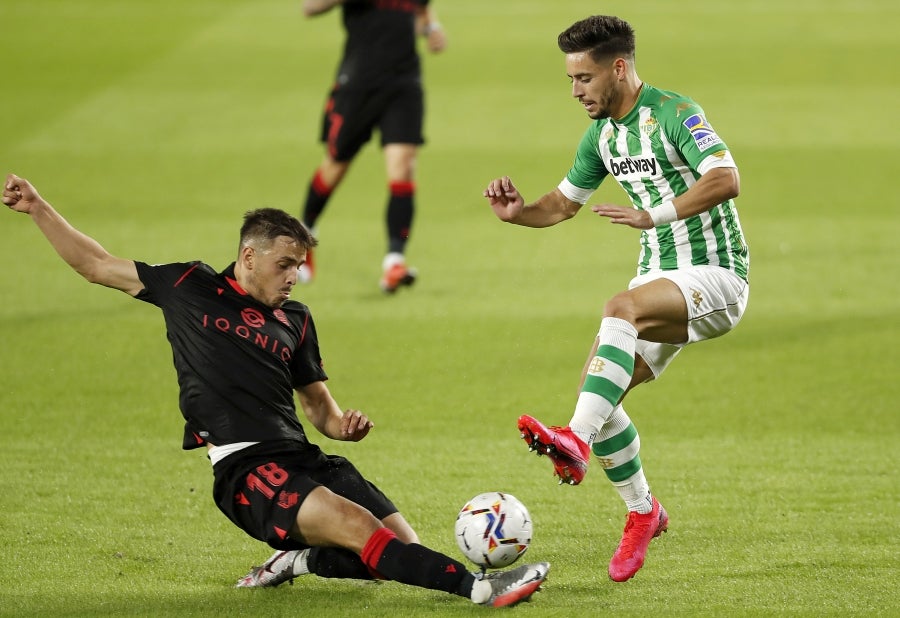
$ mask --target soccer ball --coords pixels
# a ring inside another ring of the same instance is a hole
[[[464,505],[458,514],[455,525],[455,535],[459,548],[469,560],[483,569],[492,568],[500,568],[510,565],[526,552],[531,542],[533,525],[528,511],[522,502],[510,494],[499,492],[490,492],[477,495]]]

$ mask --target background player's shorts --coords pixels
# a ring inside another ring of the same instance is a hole
[[[688,315],[688,341],[683,344],[667,344],[637,340],[636,351],[647,363],[655,377],[659,376],[685,345],[721,336],[733,329],[744,315],[749,295],[749,283],[727,269],[717,266],[697,266],[678,270],[650,273],[635,277],[629,284],[629,290],[656,279],[663,278],[673,281],[681,290],[687,303]]]
[[[397,512],[397,508],[378,488],[366,480],[348,460],[339,456],[326,455],[316,445],[286,440],[256,444],[229,455],[214,465],[214,500],[221,511],[234,523],[252,537],[265,542],[275,549],[287,550],[304,548],[308,546],[287,536],[296,519],[301,504],[313,489],[323,486],[369,510],[379,520]]]
[[[337,161],[349,162],[371,138],[373,130],[377,127],[381,136],[381,145],[397,143],[403,143],[420,145],[424,143],[422,131],[424,116],[424,93],[420,81],[409,79],[379,86],[371,90],[361,90],[338,86],[331,91],[323,117],[321,141],[326,144],[331,157]]]

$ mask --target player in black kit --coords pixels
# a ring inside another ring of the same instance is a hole
[[[416,534],[393,504],[345,458],[327,455],[309,441],[295,411],[294,390],[309,421],[320,433],[335,440],[361,441],[374,425],[360,410],[342,411],[326,387],[315,327],[307,306],[288,299],[306,254],[316,241],[298,219],[270,207],[247,212],[241,230],[237,260],[220,273],[200,261],[153,266],[112,256],[97,242],[74,228],[22,178],[9,174],[4,185],[2,202],[13,210],[28,214],[64,261],[90,282],[120,290],[162,309],[180,388],[180,407],[185,420],[184,449],[206,447],[213,466],[215,504],[243,531],[279,550],[263,566],[255,568],[237,583],[239,587],[276,586],[306,572],[334,578],[387,579],[455,594],[484,605],[504,606],[528,599],[544,580],[550,564],[538,563],[480,577],[468,572],[462,563],[420,545]]]
[[[426,38],[428,51],[439,52],[445,48],[447,38],[428,5],[430,0],[304,0],[304,11],[307,16],[320,15],[341,4],[346,38],[341,62],[324,110],[321,139],[326,146],[326,153],[309,184],[302,217],[306,226],[313,230],[331,196],[339,185],[354,158],[376,129],[380,132],[388,184],[386,219],[388,241],[387,252],[382,262],[381,290],[390,293],[415,281],[416,270],[407,266],[404,255],[414,216],[416,187],[414,175],[418,148],[423,142],[424,97],[416,38],[420,35]],[[308,282],[313,276],[311,259],[301,269],[301,282]]]

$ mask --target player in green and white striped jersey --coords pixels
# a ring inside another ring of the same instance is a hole
[[[574,164],[556,189],[527,204],[508,176],[492,180],[484,192],[495,214],[503,221],[530,227],[547,227],[574,217],[608,175],[626,191],[632,205],[599,204],[589,209],[614,223],[641,230],[637,274],[625,289],[607,302],[600,328],[582,374],[581,391],[568,427],[547,426],[527,414],[519,418],[519,429],[530,448],[550,457],[560,481],[576,485],[584,478],[591,450],[630,510],[622,539],[609,564],[610,578],[625,582],[641,568],[650,541],[668,527],[668,514],[651,493],[640,462],[638,433],[621,404],[626,394],[635,386],[658,377],[685,345],[726,334],[744,314],[749,293],[749,254],[733,200],[739,193],[739,171],[725,143],[708,122],[704,112],[692,99],[644,84],[636,74],[634,31],[628,23],[613,16],[594,16],[574,24],[559,36],[559,47],[566,55],[566,71],[572,82],[572,93],[593,120],[577,148]]]

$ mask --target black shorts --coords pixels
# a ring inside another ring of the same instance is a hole
[[[398,511],[393,503],[376,487],[362,476],[351,462],[342,457],[326,455],[316,445],[286,440],[257,444],[227,456],[214,466],[214,500],[221,511],[234,523],[252,537],[265,542],[275,549],[287,550],[304,548],[308,546],[288,537],[302,502],[314,488],[321,486],[364,507],[380,520]]]
[[[326,144],[330,155],[335,161],[349,162],[371,138],[374,129],[378,127],[381,137],[381,145],[403,143],[420,145],[424,143],[422,131],[424,116],[424,94],[420,81],[410,79],[383,85],[371,90],[349,89],[336,86],[331,92],[324,111],[322,126],[321,141]]]

